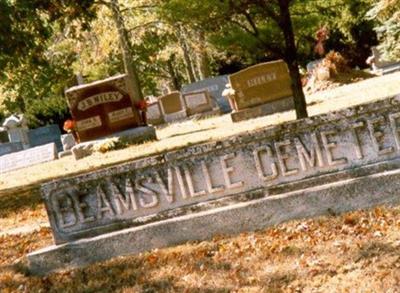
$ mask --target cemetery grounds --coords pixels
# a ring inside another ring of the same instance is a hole
[[[31,196],[30,191],[41,183],[53,179],[94,170],[122,162],[195,144],[217,139],[294,119],[294,112],[287,112],[233,124],[229,115],[198,120],[190,120],[157,129],[158,141],[102,154],[98,153],[77,162],[71,157],[3,174],[0,181],[0,292],[311,292],[400,292],[400,207],[388,208],[383,207],[340,215],[325,216],[310,220],[294,221],[253,233],[246,233],[231,237],[216,236],[213,240],[191,243],[171,248],[156,250],[134,256],[122,257],[86,268],[55,273],[45,277],[35,277],[26,275],[24,255],[32,251],[53,244],[45,210],[39,196]],[[308,96],[309,114],[313,115],[333,111],[400,93],[400,72],[386,76],[373,78],[364,81]]]

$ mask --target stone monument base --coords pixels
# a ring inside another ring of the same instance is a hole
[[[96,144],[101,143],[105,140],[111,138],[116,137],[121,138],[131,144],[138,144],[143,142],[157,139],[156,135],[155,128],[151,126],[145,126],[141,127],[138,127],[130,129],[115,133],[111,135],[96,140],[80,143],[74,146],[71,150],[76,160],[89,156],[93,153],[93,148]]]
[[[275,113],[287,111],[294,109],[294,104],[293,97],[288,97],[281,99],[277,100],[258,106],[241,110],[231,113],[231,118],[233,122],[237,122],[242,121],[273,114]]]
[[[126,229],[90,238],[82,239],[64,244],[51,246],[28,254],[29,269],[32,274],[41,275],[64,269],[81,267],[118,256],[135,254],[153,249],[176,245],[190,241],[200,241],[210,239],[216,235],[229,235],[258,230],[290,220],[317,216],[327,214],[334,215],[353,210],[362,209],[384,204],[389,205],[400,204],[400,198],[398,192],[400,188],[400,160],[392,160],[357,168],[333,173],[286,184],[253,190],[248,192],[183,208],[165,213],[146,217],[141,219],[141,226]]]

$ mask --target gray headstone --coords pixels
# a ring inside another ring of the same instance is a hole
[[[72,149],[76,144],[76,142],[74,136],[72,134],[68,133],[61,136],[61,140],[63,148],[63,151],[67,151]]]
[[[224,75],[216,77],[212,78],[208,78],[195,83],[184,85],[182,88],[182,93],[186,93],[200,91],[208,91],[213,99],[219,107],[223,113],[228,113],[232,111],[227,98],[223,97],[222,94],[228,81],[228,75]]]
[[[41,163],[54,160],[58,158],[57,153],[56,145],[53,143],[17,152],[1,156],[0,159],[0,174],[10,171],[22,168]]]
[[[30,130],[29,129],[28,135],[30,143],[30,146],[33,147],[39,146],[51,143],[55,143],[58,151],[62,151],[63,150],[63,146],[61,140],[61,132],[59,126],[55,124],[50,125]]]
[[[23,148],[22,143],[18,142],[14,143],[1,143],[0,146],[0,156],[5,155],[11,153],[17,152],[23,150]]]

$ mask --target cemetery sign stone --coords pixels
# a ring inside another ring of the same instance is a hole
[[[218,143],[210,143],[137,161],[116,167],[71,178],[63,179],[44,185],[42,189],[55,239],[59,243],[96,235],[133,225],[134,219],[197,203],[298,180],[326,173],[343,170],[384,160],[400,157],[400,101],[393,99],[361,107],[356,107],[333,114],[329,114],[298,121],[291,122],[251,134],[234,137]]]
[[[286,123],[208,143],[192,146],[77,176],[61,179],[44,184],[41,189],[55,240],[57,245],[45,248],[28,255],[31,271],[41,274],[67,266],[78,266],[109,258],[177,244],[190,240],[206,240],[217,234],[231,234],[260,229],[290,219],[363,208],[388,203],[399,203],[400,175],[400,96],[334,112]]]

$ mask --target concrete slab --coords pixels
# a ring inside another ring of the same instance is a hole
[[[110,138],[115,137],[121,138],[131,144],[143,143],[143,142],[157,139],[156,135],[155,128],[151,126],[141,126],[143,127],[138,127],[130,129],[115,133],[111,135],[103,137],[99,139],[86,142],[80,143],[72,147],[71,151],[77,161],[78,160],[91,155],[93,153],[93,149],[95,145],[101,143]]]
[[[262,105],[241,110],[231,113],[231,118],[233,122],[237,122],[241,121],[269,115],[276,113],[283,112],[291,110],[294,110],[294,104],[293,97],[284,98],[279,100],[272,101]]]

